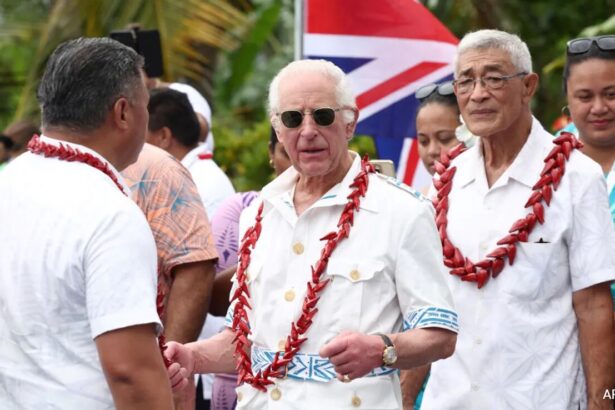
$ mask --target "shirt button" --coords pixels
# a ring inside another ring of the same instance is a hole
[[[353,281],[356,281],[360,279],[360,273],[359,271],[355,269],[350,272],[350,276]]]
[[[302,243],[298,242],[293,245],[293,252],[298,255],[301,255],[304,251],[304,246]]]
[[[473,391],[477,391],[479,390],[479,386],[476,384],[472,384],[471,387]]]
[[[480,245],[480,249],[482,252],[486,252],[488,249],[488,248],[487,244],[484,244],[484,243]]]
[[[277,401],[280,399],[282,394],[280,390],[276,387],[272,389],[270,395],[272,399],[272,400]]]
[[[278,342],[278,351],[283,351],[285,350],[286,340],[283,339]]]
[[[291,289],[291,290],[286,291],[284,295],[284,299],[288,302],[292,302],[294,300],[295,296],[295,292]]]
[[[238,392],[237,395],[237,401],[241,401],[243,398],[243,396],[241,392]]]
[[[361,399],[357,396],[356,395],[352,397],[351,402],[351,403],[353,407],[360,407],[361,405]]]

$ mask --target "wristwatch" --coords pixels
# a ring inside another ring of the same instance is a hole
[[[397,360],[397,353],[395,348],[391,340],[387,335],[380,333],[375,334],[381,337],[385,345],[382,356],[382,359],[384,366],[390,366],[394,365]]]

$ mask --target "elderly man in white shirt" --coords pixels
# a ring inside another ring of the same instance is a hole
[[[455,90],[464,122],[473,134],[479,136],[479,143],[458,156],[459,149],[442,159],[434,185],[437,224],[442,239],[445,262],[450,269],[449,282],[459,314],[460,331],[456,352],[451,358],[434,364],[423,401],[423,409],[607,409],[612,409],[612,401],[603,397],[615,384],[614,350],[615,338],[609,282],[615,279],[615,235],[610,218],[604,179],[599,166],[576,149],[581,145],[571,134],[554,140],[531,114],[530,101],[538,86],[538,76],[532,72],[531,59],[527,46],[515,35],[495,30],[483,30],[466,35],[459,44],[455,72]]]
[[[173,406],[170,386],[156,338],[161,326],[156,307],[156,251],[152,234],[142,213],[127,195],[128,191],[119,172],[137,159],[145,139],[148,95],[145,85],[142,58],[132,50],[111,39],[82,39],[61,44],[50,58],[38,91],[44,136],[34,137],[28,146],[29,151],[12,161],[0,176],[0,246],[3,250],[0,265],[0,407],[7,410],[20,409],[169,409]]]
[[[441,250],[430,204],[413,191],[397,182],[375,174],[369,162],[348,151],[348,140],[352,137],[358,115],[355,100],[343,72],[329,61],[296,61],[285,67],[272,82],[270,89],[270,110],[272,123],[294,166],[264,188],[261,195],[242,215],[241,230],[244,234],[226,330],[209,340],[186,345],[170,344],[167,357],[176,362],[169,369],[172,385],[181,389],[190,374],[202,372],[227,372],[239,367],[238,409],[341,409],[348,408],[379,409],[402,409],[398,369],[422,365],[449,356],[454,350],[457,328],[457,316],[451,302],[440,254]]]

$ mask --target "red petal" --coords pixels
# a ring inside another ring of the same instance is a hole
[[[550,174],[546,174],[542,176],[541,177],[537,182],[532,188],[534,190],[539,189],[544,186],[544,185],[549,184],[552,182],[552,178]]]
[[[435,172],[439,175],[440,175],[446,171],[446,167],[441,163],[439,161],[435,161],[434,164]]]
[[[502,257],[507,254],[507,248],[503,247],[499,247],[490,253],[486,255],[486,257],[493,258],[498,258]]]
[[[497,245],[507,245],[513,243],[514,243],[518,240],[518,236],[515,234],[510,234],[508,235],[497,242]]]
[[[528,222],[525,218],[523,218],[516,221],[509,230],[510,233],[512,233],[521,229],[523,229],[527,228]]]
[[[487,271],[485,270],[479,270],[477,274],[476,273],[478,286],[479,289],[482,288],[489,278],[489,275]]]
[[[495,279],[498,276],[503,269],[504,265],[504,261],[500,258],[497,258],[492,260],[492,275]]]
[[[454,248],[453,246],[447,238],[444,238],[443,241],[443,253],[446,258],[452,258],[454,255]]]
[[[513,265],[516,254],[516,246],[513,244],[512,244],[507,247],[507,251],[508,261],[511,266]]]
[[[542,195],[544,200],[547,205],[550,205],[550,203],[552,196],[552,189],[550,185],[544,185],[542,189]]]
[[[538,202],[542,200],[542,194],[540,190],[536,190],[535,192],[534,190],[528,200],[524,206],[526,208],[533,205]]]
[[[542,205],[543,204],[537,203],[533,206],[534,215],[535,214],[537,219],[540,224],[544,224],[544,209]]]
[[[464,259],[459,249],[457,248],[455,248],[455,253],[453,259],[457,267],[460,267],[464,265]]]
[[[569,140],[564,142],[563,142],[561,146],[562,146],[562,150],[564,155],[565,155],[566,159],[569,159],[570,154],[572,150],[572,145],[570,141]]]
[[[553,167],[556,163],[556,161],[552,158],[548,160],[547,160],[544,167],[540,174],[542,176],[543,176],[549,172]]]

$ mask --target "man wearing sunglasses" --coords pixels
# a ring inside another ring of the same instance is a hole
[[[454,86],[461,113],[466,125],[479,141],[440,170],[434,184],[438,214],[437,222],[451,274],[449,282],[459,314],[460,328],[458,347],[451,358],[433,364],[421,409],[493,409],[497,408],[612,409],[613,403],[604,396],[615,384],[614,350],[615,338],[609,282],[615,278],[615,233],[611,224],[602,172],[597,164],[577,150],[576,139],[555,140],[531,114],[530,103],[538,84],[538,76],[532,72],[531,58],[527,45],[515,35],[495,30],[481,30],[465,36],[458,46]]]
[[[238,295],[229,309],[227,329],[215,338],[183,346],[170,342],[167,355],[174,363],[169,370],[172,385],[177,389],[186,383],[184,378],[193,372],[232,371],[238,358],[240,378],[245,382],[238,387],[238,409],[335,409],[348,408],[377,409],[402,409],[398,369],[414,367],[449,356],[454,349],[457,327],[440,255],[441,250],[430,203],[398,182],[373,173],[370,164],[347,148],[355,129],[358,113],[354,97],[343,72],[331,62],[307,60],[291,63],[271,82],[269,98],[271,122],[293,165],[263,189],[260,196],[242,214],[240,230],[247,233],[244,238],[232,295]],[[234,341],[246,345],[246,350],[235,351]]]

